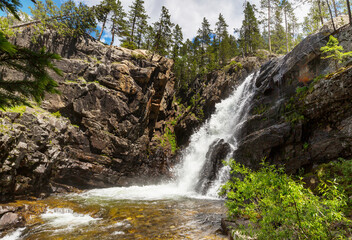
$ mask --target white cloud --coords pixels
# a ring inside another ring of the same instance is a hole
[[[207,17],[213,29],[220,13],[222,13],[229,27],[228,29],[231,34],[234,28],[240,28],[243,17],[243,8],[244,0],[145,0],[145,6],[147,13],[150,17],[149,22],[150,24],[156,22],[160,15],[162,5],[169,9],[172,21],[176,24],[178,24],[182,27],[185,39],[188,38],[192,38],[196,35],[198,28],[200,28],[203,17]],[[296,9],[295,12],[300,22],[302,22],[304,17],[308,12],[309,6],[305,5]],[[126,12],[129,12],[129,7],[133,1],[131,0],[121,0],[122,3]],[[101,1],[91,0],[83,0],[86,4],[90,6],[98,4]],[[258,9],[260,5],[260,0],[253,0],[249,2],[256,4]]]

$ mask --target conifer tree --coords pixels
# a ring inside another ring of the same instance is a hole
[[[76,37],[85,33],[90,33],[96,29],[96,24],[95,15],[93,9],[82,3],[76,5],[74,1],[70,0],[66,1],[61,5],[60,9],[56,6],[52,0],[46,0],[45,3],[38,1],[34,9],[30,9],[34,19],[41,20],[41,24],[36,25],[37,30],[41,33],[49,28],[54,28],[58,33],[62,35],[66,35]]]
[[[64,26],[66,34],[72,36],[77,37],[86,33],[88,34],[95,30],[97,25],[96,22],[93,10],[93,8],[91,8],[81,2],[77,6],[73,0],[69,0],[64,3],[60,6],[61,14],[61,21]]]
[[[283,20],[282,15],[281,6],[278,6],[275,11],[274,18],[274,28],[272,32],[272,51],[276,53],[281,54],[286,53],[286,35],[284,27],[282,25]]]
[[[261,3],[261,8],[266,9],[267,13],[267,19],[268,37],[268,45],[269,50],[270,54],[272,50],[271,47],[271,15],[272,1],[274,0],[261,0],[260,5]]]
[[[60,70],[51,61],[60,59],[59,55],[47,52],[43,48],[40,52],[35,52],[25,48],[15,46],[8,41],[5,34],[0,29],[0,69],[2,70],[0,74],[0,108],[11,107],[23,104],[29,105],[28,98],[31,98],[39,103],[44,97],[46,92],[53,93],[58,93],[57,84],[48,73],[48,69],[53,70],[56,74],[61,74]],[[21,5],[19,1],[13,0],[9,0],[7,1],[0,1],[0,10],[6,10],[13,14],[15,18],[19,19],[18,10]],[[14,71],[18,74],[13,74],[11,79],[5,74],[5,70],[10,71]]]
[[[137,42],[136,38],[140,38],[138,39],[141,40],[146,30],[146,21],[148,18],[144,6],[144,0],[134,0],[134,1],[130,7],[130,10],[128,14],[129,24],[130,24],[129,29],[129,34],[128,41],[124,42],[123,46],[131,48],[136,48],[137,46]]]
[[[210,24],[208,20],[204,17],[203,20],[201,28],[198,31],[198,36],[200,40],[202,45],[202,48],[205,52],[205,46],[207,46],[209,45],[211,41],[211,37],[212,31],[210,28]]]
[[[143,44],[142,42],[142,47],[143,49],[152,50],[153,41],[155,37],[155,33],[153,27],[151,26],[147,26],[146,29]]]
[[[120,0],[117,0],[112,6],[112,13],[111,22],[112,20],[111,33],[112,37],[110,45],[113,45],[115,37],[115,35],[121,38],[126,37],[128,33],[127,32],[127,24],[126,17],[127,15],[124,10],[122,4]]]
[[[163,56],[166,56],[169,52],[171,46],[172,36],[172,29],[174,25],[171,21],[171,17],[169,13],[169,10],[164,6],[163,6],[161,11],[161,15],[158,21],[154,23],[154,30],[156,31],[153,46],[153,50],[157,53]]]
[[[244,19],[242,23],[242,26],[240,30],[240,37],[239,42],[244,54],[252,53],[259,47],[261,39],[261,36],[259,30],[259,25],[257,19],[255,15],[255,6],[248,2],[245,4],[244,15]]]
[[[295,24],[297,20],[294,13],[293,8],[291,4],[288,0],[283,0],[280,7],[282,8],[284,15],[285,28],[286,40],[286,52],[287,54],[290,50],[290,48],[292,40],[294,33],[291,36],[290,29],[291,27],[294,31],[294,27],[296,26],[290,26],[290,23]]]
[[[220,12],[219,16],[218,21],[216,24],[216,28],[215,32],[216,36],[215,44],[217,45],[218,59],[219,65],[222,66],[226,64],[229,58],[230,46],[230,41],[228,32],[227,28],[228,26],[222,14]]]
[[[180,50],[182,46],[183,37],[182,28],[177,24],[174,29],[172,35],[172,41],[173,45],[172,50],[172,57],[174,60],[178,58],[180,54]]]
[[[94,7],[94,12],[97,20],[102,23],[102,25],[101,30],[97,39],[99,42],[101,38],[102,37],[105,26],[108,21],[109,14],[111,13],[115,4],[115,1],[113,0],[103,0],[100,4]]]

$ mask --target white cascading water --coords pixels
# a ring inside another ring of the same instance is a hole
[[[255,77],[253,73],[245,79],[245,80],[229,97],[216,105],[216,111],[204,125],[196,133],[191,136],[190,144],[183,153],[183,161],[178,170],[179,176],[177,185],[185,191],[194,191],[200,172],[206,160],[206,155],[212,143],[220,138],[231,145],[232,152],[237,148],[236,133],[240,126],[246,118],[248,112],[247,108],[253,95]],[[218,174],[218,178],[213,183],[207,193],[208,196],[217,197],[217,193],[221,185],[227,180],[229,170],[224,166]],[[231,153],[227,156],[230,157]]]
[[[227,179],[229,175],[229,170],[226,166],[219,170],[217,177],[211,184],[205,196],[196,192],[196,185],[200,178],[200,173],[206,161],[206,156],[213,142],[222,139],[231,146],[232,152],[228,154],[228,159],[237,147],[236,136],[239,128],[246,118],[248,112],[248,108],[254,93],[255,74],[252,74],[246,78],[244,82],[236,89],[233,92],[230,97],[217,104],[215,112],[205,124],[195,133],[191,137],[189,146],[184,150],[182,163],[173,170],[177,176],[176,180],[164,184],[144,186],[121,187],[91,190],[81,194],[72,194],[71,197],[76,198],[76,197],[85,199],[89,202],[96,201],[101,204],[100,199],[115,200],[158,200],[171,199],[176,200],[183,197],[192,198],[201,198],[212,199],[218,197],[217,193],[220,187]],[[94,218],[85,214],[79,214],[70,209],[56,209],[49,209],[41,216],[48,226],[60,226],[63,231],[73,231],[79,227],[99,222],[100,218]],[[21,239],[21,235],[25,228],[20,228],[0,240],[13,240]],[[125,234],[122,231],[115,231],[113,235]]]
[[[200,172],[205,162],[207,153],[212,143],[218,139],[223,139],[230,144],[234,151],[236,148],[236,132],[239,127],[246,118],[248,111],[248,106],[253,95],[254,91],[255,74],[250,74],[245,80],[228,98],[217,104],[215,112],[205,124],[195,133],[191,137],[189,146],[184,150],[182,163],[173,170],[177,176],[176,180],[165,184],[144,186],[144,187],[137,186],[122,188],[95,189],[84,193],[83,196],[88,197],[102,197],[118,199],[145,200],[150,200],[167,199],[184,196],[197,198],[202,197],[197,193],[195,188],[198,181]],[[218,178],[214,181],[205,197],[217,197],[217,191],[227,178],[229,170],[225,167],[220,170]]]

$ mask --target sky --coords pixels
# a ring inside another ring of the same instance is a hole
[[[157,21],[160,15],[162,6],[168,8],[171,15],[172,22],[181,26],[184,34],[184,39],[190,39],[194,38],[202,23],[203,17],[206,17],[209,21],[213,29],[220,13],[222,13],[226,21],[229,26],[228,31],[233,34],[235,28],[240,28],[243,18],[243,5],[246,0],[146,0],[144,5],[148,15],[150,16],[149,25]],[[305,5],[300,7],[295,10],[296,15],[301,23],[308,12],[309,6]],[[20,2],[23,4],[22,10],[29,13],[28,6],[33,6],[30,0],[25,0]],[[132,4],[133,0],[121,0],[122,3],[126,12],[130,11],[128,7]],[[90,6],[99,4],[100,0],[81,0],[85,3]],[[106,32],[101,39],[106,42],[110,40],[110,35]],[[260,4],[260,0],[250,0],[248,1],[255,5],[259,8]],[[65,0],[53,0],[58,5]],[[79,2],[80,0],[76,0],[74,1]]]

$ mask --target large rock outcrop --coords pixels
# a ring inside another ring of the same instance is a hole
[[[292,173],[301,168],[309,170],[314,164],[333,160],[339,157],[352,158],[352,140],[350,131],[351,125],[352,107],[350,94],[352,81],[351,74],[352,70],[348,67],[341,73],[319,79],[318,76],[335,72],[333,61],[321,60],[320,48],[326,45],[331,33],[337,38],[346,51],[352,51],[352,30],[351,26],[346,26],[335,32],[326,27],[321,31],[306,38],[292,51],[284,57],[270,61],[263,65],[256,81],[256,91],[248,119],[241,129],[240,140],[238,148],[233,155],[234,159],[254,168],[258,167],[261,159],[265,158],[272,163],[285,165],[287,171]]]
[[[154,181],[161,176],[168,176],[169,160],[164,151],[151,152],[149,148],[156,123],[167,116],[172,104],[174,77],[172,71],[173,61],[141,50],[132,51],[127,49],[107,46],[87,36],[76,38],[65,38],[52,31],[47,31],[33,42],[33,29],[27,27],[13,39],[14,44],[35,50],[44,46],[47,50],[61,55],[62,59],[55,64],[63,71],[63,77],[52,74],[59,84],[60,95],[48,95],[39,108],[29,108],[21,113],[0,113],[1,126],[0,139],[1,152],[0,173],[1,200],[6,201],[18,195],[37,195],[41,192],[55,192],[69,190],[71,186],[81,189],[126,185],[138,182]],[[11,78],[16,73],[8,72],[7,77]]]

